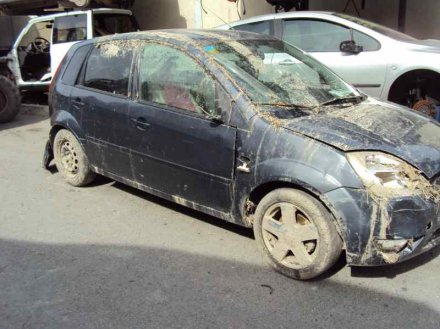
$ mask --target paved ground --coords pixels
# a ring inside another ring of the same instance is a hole
[[[85,188],[69,187],[54,170],[46,171],[41,168],[42,153],[49,126],[46,113],[31,108],[12,123],[0,126],[0,328],[71,329],[89,328],[350,328],[440,328],[440,251],[436,250],[407,263],[392,267],[351,269],[340,263],[330,276],[317,281],[304,283],[288,279],[270,270],[263,262],[249,231],[148,195],[101,177],[93,186]]]

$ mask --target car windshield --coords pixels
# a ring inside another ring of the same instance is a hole
[[[123,33],[134,32],[138,30],[138,27],[135,20],[131,15],[123,14],[96,13],[93,17],[93,28],[95,37],[100,36],[110,35],[118,33]]]
[[[375,31],[389,37],[399,41],[413,41],[417,39],[406,34],[397,31],[379,24],[359,18],[339,13],[335,13],[334,15],[345,19]]]
[[[356,90],[323,65],[298,49],[280,40],[250,40],[226,40],[221,42],[204,45],[204,51],[211,56],[222,66],[226,69],[240,87],[255,104],[311,108],[340,99],[356,98],[360,95]]]

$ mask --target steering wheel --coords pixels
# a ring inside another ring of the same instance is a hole
[[[49,53],[50,49],[50,42],[46,39],[42,37],[36,37],[32,43],[33,48],[38,52],[45,53]]]

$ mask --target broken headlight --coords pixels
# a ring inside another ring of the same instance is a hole
[[[391,155],[379,152],[353,152],[346,155],[352,166],[366,187],[372,189],[372,192],[378,192],[375,194],[389,193],[395,190],[397,195],[405,192],[412,195],[414,191],[413,187],[424,180],[424,177],[414,168],[403,161]]]

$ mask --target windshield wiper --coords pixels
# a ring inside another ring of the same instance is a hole
[[[269,106],[273,106],[286,107],[290,109],[302,109],[309,110],[315,108],[312,106],[308,106],[299,104],[281,103],[253,103],[256,105],[261,105],[265,106],[265,105]]]
[[[338,104],[351,103],[355,103],[357,104],[365,100],[366,98],[365,96],[361,95],[357,96],[350,96],[346,97],[334,98],[328,101],[321,103],[317,106],[315,107],[320,107],[329,105]]]

